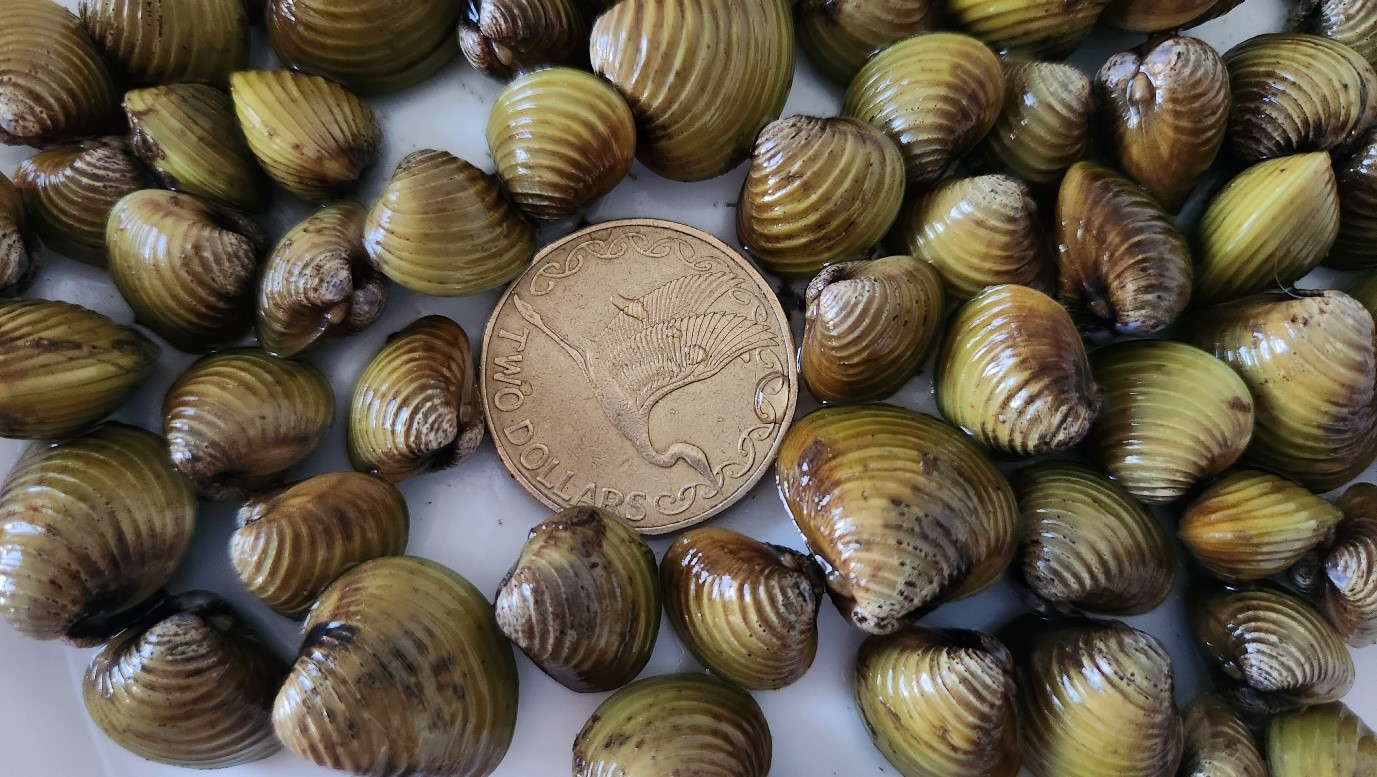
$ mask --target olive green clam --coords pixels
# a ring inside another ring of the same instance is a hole
[[[5,23],[0,26],[0,144],[40,146],[96,135],[113,128],[117,111],[117,94],[112,79],[96,47],[75,15],[53,0],[5,0]]]
[[[394,486],[374,476],[353,472],[322,474],[251,498],[238,512],[236,528],[229,541],[229,558],[239,579],[251,593],[281,615],[297,619],[302,618],[329,584],[350,568],[371,559],[403,554],[408,540],[409,519],[406,501]]]
[[[487,141],[496,165],[496,171],[512,201],[531,217],[548,222],[575,215],[613,189],[629,172],[635,157],[636,131],[632,112],[620,94],[607,82],[587,72],[559,66],[524,74],[507,85],[496,99],[487,122]]]
[[[803,676],[813,664],[818,642],[817,617],[825,591],[821,570],[811,558],[787,548],[762,542],[727,529],[707,526],[684,533],[666,552],[660,568],[667,619],[689,651],[714,673],[746,689],[773,690],[792,684]]]
[[[576,0],[472,0],[458,27],[458,40],[465,57],[475,69],[493,78],[510,78],[524,71],[535,71],[545,66],[582,65],[588,62],[589,23],[583,4]]]
[[[1266,735],[1267,762],[1272,777],[1362,777],[1377,771],[1377,735],[1350,709],[1339,701],[1310,707],[1301,711],[1275,717],[1269,723]]]
[[[809,549],[827,572],[828,590],[841,613],[856,626],[871,633],[893,633],[909,620],[943,603],[976,593],[995,582],[1011,562],[1020,533],[1020,518],[1012,490],[997,469],[966,436],[936,418],[894,406],[874,405],[824,407],[796,421],[783,439],[775,465],[781,494]]]
[[[10,296],[20,291],[32,279],[38,268],[37,258],[32,249],[24,203],[20,190],[4,174],[0,172],[0,297]]]
[[[265,0],[264,24],[271,46],[281,62],[292,69],[326,76],[366,96],[399,90],[419,82],[440,70],[460,53],[452,31],[460,18],[461,4],[443,0],[412,0],[402,3],[377,0]]]
[[[517,715],[518,680],[511,648],[498,630],[489,601],[463,577],[434,562],[414,557],[389,557],[368,561],[343,574],[321,596],[302,627],[302,641],[297,658],[273,704],[272,723],[277,736],[287,748],[316,764],[360,775],[442,774],[457,777],[479,777],[495,770],[510,745]]]
[[[0,615],[19,633],[42,640],[62,639],[81,646],[97,645],[126,626],[131,612],[167,583],[190,545],[195,525],[196,501],[190,486],[170,465],[162,439],[142,429],[111,421],[85,434],[56,444],[35,444],[20,457],[0,487],[0,541],[7,550],[0,557]]]
[[[173,465],[196,485],[203,499],[220,500],[241,498],[276,482],[285,471],[305,458],[320,442],[333,421],[334,397],[322,373],[307,362],[274,357],[257,347],[223,350],[197,360],[169,387],[162,406],[164,432]]]
[[[105,233],[110,275],[139,322],[182,351],[200,352],[239,340],[253,321],[253,295],[264,242],[261,230],[242,213],[211,204],[192,195],[147,188],[124,197],[112,208]]]
[[[1349,46],[1372,65],[1377,68],[1377,8],[1365,0],[1318,0],[1314,5],[1308,31]]]
[[[145,621],[118,635],[95,654],[83,678],[82,690],[86,708],[94,723],[116,744],[147,760],[189,768],[216,769],[253,762],[270,756],[281,749],[271,727],[271,703],[287,668],[224,601],[209,592],[197,591],[178,595],[158,604]]]
[[[993,49],[1002,53],[1056,60],[1066,58],[1084,41],[1109,0],[949,0],[944,11],[944,18],[951,27],[973,36]]]
[[[348,454],[355,470],[374,473],[393,483],[424,473],[457,466],[471,455],[485,436],[484,416],[469,341],[462,327],[444,316],[432,315],[417,320],[390,337],[361,374],[351,399],[347,433]]]
[[[1361,140],[1356,150],[1347,155],[1335,156],[1335,171],[1339,205],[1339,231],[1335,242],[1324,262],[1328,266],[1338,269],[1355,269],[1377,266],[1377,127],[1373,127]]]
[[[238,121],[250,150],[268,176],[288,192],[308,201],[322,203],[335,199],[350,190],[367,167],[377,158],[382,136],[372,109],[355,95],[325,78],[281,71],[243,71],[230,75],[230,92]]]
[[[1207,42],[1187,36],[1170,36],[1112,56],[1097,73],[1094,86],[1098,120],[1107,149],[1127,175],[1137,181],[1171,214],[1179,211],[1217,157],[1225,139],[1230,103],[1228,72],[1218,52]]]
[[[1354,483],[1345,492],[1337,504],[1342,513],[1332,538],[1322,545],[1313,559],[1302,563],[1293,574],[1312,597],[1330,623],[1351,647],[1364,647],[1377,642],[1377,487],[1369,483]]]
[[[853,80],[846,93],[842,113],[878,127],[894,141],[902,153],[909,183],[929,186],[946,177],[961,158],[973,149],[995,124],[1004,102],[1005,84],[998,57],[979,41],[965,35],[944,32],[918,34],[893,44],[870,59]]]
[[[1092,378],[1090,364],[1076,326],[1064,308],[1046,294],[1029,287],[1007,284],[989,287],[964,304],[952,318],[937,358],[935,380],[938,407],[947,419],[973,436],[980,444],[1005,456],[1035,456],[1067,449],[1085,437],[1101,405],[1100,391]]]
[[[223,86],[231,72],[246,67],[249,55],[248,3],[243,0],[81,0],[79,10],[83,26],[126,83],[139,86],[186,82],[208,82]]]
[[[655,777],[659,775],[682,774],[698,777],[767,777],[772,762],[772,737],[761,708],[747,692],[708,675],[680,674],[642,679],[609,696],[595,711],[573,742],[573,777],[616,775],[623,777]]]
[[[1019,470],[1010,478],[1023,518],[1023,533],[1012,569],[1014,577],[1035,597],[1034,602],[1040,609],[1068,612],[1089,611],[1114,615],[1135,615],[1153,610],[1167,599],[1175,579],[1176,559],[1171,543],[1161,525],[1132,495],[1097,472],[1072,463],[1048,462]]]
[[[992,636],[973,631],[911,627],[891,635],[867,637],[857,656],[853,677],[853,691],[860,714],[877,748],[903,777],[946,777],[959,774],[977,774],[989,777],[1014,777],[1020,769],[1020,736],[1012,656],[1006,647]]]
[[[502,581],[495,598],[496,621],[502,632],[549,676],[575,692],[606,692],[623,686],[635,679],[649,660],[657,638],[661,615],[661,593],[654,554],[634,528],[609,510],[578,505],[559,512],[531,530],[517,560]]]
[[[174,84],[126,92],[123,104],[129,122],[133,152],[158,176],[163,186],[247,210],[261,210],[267,195],[267,180],[254,158],[235,120],[233,103],[225,91],[203,84]]]
[[[916,34],[936,29],[938,22],[938,5],[930,0],[801,0],[796,7],[795,20],[799,45],[815,67],[836,83],[846,86],[874,53],[897,41]]]
[[[1078,69],[1065,64],[1006,57],[1000,61],[1006,81],[1006,91],[999,116],[983,143],[984,162],[992,168],[1005,171],[1039,189],[1055,188],[1068,168],[1085,154],[1089,144],[1092,107],[1090,79]]]
[[[1377,316],[1377,270],[1369,270],[1353,275],[1350,282],[1346,287],[1346,292],[1362,305],[1372,315]]]
[[[0,438],[55,439],[67,437],[115,412],[154,369],[161,349],[137,329],[119,324],[97,312],[67,302],[31,299],[23,300],[0,300]]]
[[[1241,0],[1110,0],[1100,18],[1101,22],[1126,31],[1146,33],[1168,32],[1179,28],[1194,26],[1224,13],[1240,4]]]
[[[387,298],[386,279],[371,266],[363,246],[364,209],[358,203],[345,201],[318,210],[288,231],[263,263],[257,290],[257,335],[263,347],[276,355],[291,358],[328,339],[350,336],[370,326],[381,314]]]
[[[916,372],[935,345],[945,309],[941,278],[931,264],[910,256],[895,256],[871,261],[848,262],[827,267],[809,283],[806,293],[806,322],[800,362],[802,376],[813,396],[825,402],[882,400],[898,391]]]
[[[1235,710],[1216,692],[1204,692],[1199,695],[1184,715],[1184,744],[1182,764],[1177,777],[1268,777],[1268,771],[1253,734]]]

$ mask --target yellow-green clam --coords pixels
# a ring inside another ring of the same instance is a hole
[[[897,41],[915,34],[936,29],[938,25],[939,6],[931,0],[802,0],[796,5],[795,18],[799,45],[815,67],[832,80],[843,85],[850,82],[874,53]]]
[[[973,36],[998,52],[1050,59],[1064,59],[1084,41],[1109,0],[949,0],[944,10],[944,18],[952,27]]]
[[[1350,709],[1339,701],[1310,707],[1301,711],[1272,718],[1267,729],[1267,760],[1271,777],[1363,777],[1377,772],[1377,735]]]
[[[1092,113],[1091,84],[1089,78],[1077,68],[1068,65],[1013,57],[1000,60],[1007,86],[1000,115],[984,141],[984,159],[989,166],[1008,172],[1038,189],[1054,189],[1068,168],[1085,154],[1089,144]]]
[[[1314,15],[1310,21],[1309,31],[1349,46],[1377,68],[1377,8],[1365,0],[1319,0],[1314,5]]]
[[[117,93],[110,75],[96,47],[75,15],[53,0],[5,0],[4,22],[0,27],[0,144],[40,146],[96,135],[114,128],[117,111]]]
[[[1158,33],[1196,25],[1222,14],[1240,4],[1241,0],[1111,0],[1099,21],[1123,30],[1145,33]]]
[[[1177,777],[1268,777],[1268,771],[1253,734],[1239,716],[1219,694],[1205,691],[1197,697],[1184,716],[1184,748],[1181,768]]]
[[[84,26],[126,83],[139,86],[186,82],[208,82],[223,86],[231,72],[244,68],[249,58],[248,3],[243,0],[80,0],[80,17]]]

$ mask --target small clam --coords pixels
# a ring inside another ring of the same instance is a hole
[[[270,177],[287,191],[311,202],[327,202],[347,192],[378,154],[382,136],[371,108],[358,97],[324,78],[280,71],[243,71],[230,76],[230,91],[239,125],[254,156]]]
[[[979,443],[1005,456],[1034,456],[1067,449],[1080,441],[1089,430],[1102,403],[1084,346],[1070,316],[1055,300],[1032,288],[1016,285],[989,287],[962,306],[953,317],[937,359],[935,385],[938,405],[946,418],[972,435]]]
[[[604,80],[581,70],[561,67],[540,70],[520,76],[503,89],[495,101],[487,123],[487,141],[507,194],[525,212],[538,220],[557,220],[576,214],[613,189],[629,172],[635,157],[636,131],[632,112],[620,94]]]
[[[127,83],[142,86],[186,81],[215,83],[223,86],[231,72],[246,67],[249,55],[249,32],[246,0],[80,0],[79,13],[84,27]]]
[[[113,128],[117,112],[115,87],[98,50],[75,15],[53,0],[6,0],[4,25],[0,25],[0,144],[41,146],[93,135]]]
[[[1377,772],[1377,736],[1351,709],[1339,702],[1313,706],[1299,712],[1273,717],[1267,729],[1267,759],[1271,777],[1363,777]]]
[[[1064,64],[1005,57],[1001,62],[1007,85],[1001,113],[984,141],[984,159],[989,166],[1006,171],[1040,189],[1055,188],[1068,167],[1085,154],[1088,147],[1092,106],[1090,80],[1078,69]]]
[[[1339,202],[1339,233],[1324,264],[1339,269],[1354,269],[1377,266],[1377,126],[1362,138],[1356,151],[1348,155],[1335,158],[1335,171]]]
[[[291,357],[304,352],[323,340],[355,334],[371,325],[381,313],[387,297],[385,279],[371,266],[363,247],[364,210],[360,204],[345,201],[318,210],[287,233],[264,262],[257,290],[257,335],[263,347],[278,356]]]
[[[224,91],[202,84],[176,84],[126,92],[123,104],[130,125],[133,150],[146,165],[155,172],[164,186],[242,209],[260,210],[267,195],[267,181],[250,151],[234,117],[233,103]]]
[[[1222,58],[1210,44],[1192,37],[1173,36],[1112,56],[1096,75],[1094,89],[1100,123],[1109,151],[1128,176],[1141,183],[1169,213],[1178,212],[1216,158],[1225,139],[1230,101],[1228,74]]]
[[[1329,621],[1350,646],[1364,647],[1377,642],[1377,487],[1369,483],[1356,483],[1350,486],[1338,503],[1342,516],[1332,540],[1322,545],[1313,563],[1302,567],[1312,567],[1305,586]]]
[[[941,278],[931,264],[909,256],[895,256],[876,260],[832,265],[819,273],[807,287],[805,332],[801,352],[801,373],[812,394],[824,402],[879,400],[894,394],[913,376],[936,342],[945,307]]]
[[[127,195],[154,185],[152,180],[138,163],[126,139],[110,137],[46,149],[24,161],[16,172],[15,183],[21,194],[32,228],[47,248],[88,264],[104,267],[107,262],[105,237],[108,217],[117,202]]]
[[[379,557],[399,555],[405,551],[409,529],[408,509],[405,500],[395,487],[376,477],[354,472],[322,474],[250,499],[238,512],[237,527],[229,542],[229,557],[237,575],[251,593],[283,616],[298,619],[304,616],[319,595],[342,573],[360,563]]]
[[[1268,771],[1252,733],[1238,715],[1221,696],[1213,692],[1206,692],[1199,695],[1184,716],[1184,748],[1182,762],[1178,777],[1268,777]]]
[[[573,777],[688,775],[695,777],[767,777],[772,761],[772,741],[768,724],[758,704],[744,691],[721,680],[702,674],[675,674],[645,679],[627,686],[606,699],[591,716],[573,743]]]
[[[998,579],[1013,558],[1021,521],[1012,491],[1002,475],[963,434],[931,416],[888,405],[826,407],[797,420],[783,440],[776,465],[780,491],[809,548],[827,572],[828,590],[846,619],[870,633],[893,633],[911,619],[939,605],[980,591]]]
[[[404,157],[365,220],[365,247],[375,267],[390,279],[411,290],[437,296],[457,296],[477,293],[502,286],[522,272],[536,252],[536,231],[505,196],[496,177],[445,151],[421,150]]]
[[[274,483],[285,471],[307,456],[323,438],[333,419],[334,401],[329,385],[317,369],[306,362],[277,358],[258,348],[236,348],[206,356],[193,363],[170,387],[163,403],[164,431],[174,466],[195,483],[204,499],[219,500],[239,498]]]
[[[207,591],[180,594],[159,604],[144,621],[119,635],[96,652],[85,674],[82,688],[86,709],[97,726],[118,745],[143,758],[160,763],[199,769],[222,768],[261,760],[281,749],[271,727],[271,704],[287,667],[261,642],[226,603]]]
[[[385,0],[267,0],[263,19],[268,38],[280,61],[292,69],[325,75],[362,94],[369,95],[395,91],[412,85],[434,74],[459,54],[453,33],[462,5],[451,0],[410,0],[400,4]]]
[[[799,45],[816,68],[835,82],[844,85],[850,82],[874,53],[899,40],[923,32],[936,30],[938,21],[938,5],[931,0],[802,0],[797,4],[795,20]]]
[[[22,290],[32,278],[38,266],[28,234],[28,226],[23,199],[19,189],[4,175],[0,173],[0,297],[10,296]]]
[[[1185,495],[1195,484],[1226,469],[1243,454],[1254,432],[1255,406],[1247,384],[1223,362],[1204,351],[1185,344],[1157,340],[1122,343],[1097,350],[1091,357],[1092,372],[1103,393],[1101,412],[1087,437],[1088,452],[1113,479],[1143,503],[1166,503]]]
[[[1074,164],[1063,180],[1057,197],[1055,237],[1059,260],[1059,300],[1091,329],[1112,329],[1115,333],[1136,336],[1152,335],[1173,323],[1186,307],[1190,297],[1192,273],[1190,249],[1169,215],[1138,185],[1104,167],[1088,162]]]
[[[1328,153],[1314,152],[1268,160],[1246,169],[1227,184],[1208,205],[1199,224],[1196,272],[1192,302],[1197,306],[1207,306],[1293,283],[1316,267],[1328,253],[1339,232],[1340,218],[1337,184]]]
[[[1247,164],[1293,154],[1350,148],[1377,118],[1377,71],[1352,48],[1328,39],[1301,33],[1276,33],[1256,36],[1229,50],[1224,56],[1232,95],[1228,140],[1232,153]]]
[[[1010,647],[1014,655],[1023,735],[1024,766],[1035,777],[1102,777],[1106,775],[1133,775],[1141,777],[1171,777],[1176,774],[1183,747],[1182,722],[1175,706],[1173,665],[1169,655],[1156,638],[1121,623],[1073,619],[1044,622],[1028,617],[1009,625]]]
[[[979,774],[985,777],[1015,777],[1021,764],[1020,739],[1013,662],[1008,649],[996,639],[980,632],[912,627],[888,636],[870,636],[861,646],[854,669],[853,687],[858,709],[876,747],[903,777],[944,777]]]
[[[419,319],[393,335],[368,364],[355,386],[348,422],[348,453],[355,469],[375,473],[393,483],[421,474],[457,466],[469,457],[484,437],[484,419],[468,337],[460,325],[445,317],[434,315]]]
[[[660,569],[667,617],[683,643],[703,665],[724,678],[748,689],[773,690],[792,684],[809,671],[816,653],[818,638],[816,619],[825,590],[821,571],[811,558],[787,548],[765,544],[725,528],[699,528],[682,535],[666,552]]]
[[[885,132],[901,150],[909,182],[920,185],[933,184],[947,176],[960,158],[969,153],[995,124],[1003,104],[1005,85],[998,58],[979,40],[956,33],[922,33],[897,42],[871,58],[853,80],[846,93],[842,114],[870,123]]]
[[[253,295],[263,243],[262,233],[249,218],[186,194],[150,189],[125,196],[111,210],[106,236],[110,275],[140,322],[182,351],[199,352],[240,339],[253,320]]]
[[[124,627],[133,611],[168,581],[191,543],[197,506],[190,485],[169,465],[162,439],[142,429],[113,422],[59,444],[35,444],[18,460],[0,488],[0,590],[0,615],[21,633],[41,640],[64,639],[78,645],[98,644]]]
[[[785,276],[809,276],[830,263],[861,258],[886,235],[902,204],[905,176],[902,156],[894,143],[879,130],[853,118],[794,116],[768,124],[757,139],[737,210],[737,235],[750,254],[766,271]]]
[[[431,561],[409,557],[387,557],[366,562],[345,573],[324,592],[304,623],[299,654],[276,698],[272,718],[276,735],[290,750],[319,765],[361,775],[448,775],[478,777],[493,772],[509,747],[515,725],[518,681],[511,648],[498,630],[489,601],[463,577]]]
[[[1111,0],[1099,20],[1104,23],[1126,31],[1146,33],[1167,32],[1178,28],[1194,26],[1224,13],[1241,3],[1241,0]]]
[[[32,300],[0,300],[0,437],[36,439],[64,438],[115,412],[154,369],[161,349],[136,329],[119,324],[91,310],[61,301]]]
[[[466,58],[475,69],[493,78],[510,78],[523,71],[531,71],[550,65],[586,65],[588,58],[589,26],[583,4],[575,0],[469,0],[465,15],[459,22],[458,41]]]
[[[1319,0],[1314,4],[1314,15],[1310,22],[1309,31],[1349,46],[1377,68],[1377,7],[1367,0]]]
[[[1027,185],[1012,176],[997,174],[965,178],[954,178],[939,183],[905,209],[896,226],[895,235],[909,253],[933,264],[942,276],[947,298],[963,303],[990,285],[1019,284],[1050,291],[1054,268],[1044,248],[1037,206]]]
[[[1306,705],[1334,701],[1344,696],[1354,683],[1354,663],[1341,638],[1316,610],[1289,592],[1268,583],[1238,586],[1205,585],[1192,592],[1188,605],[1188,619],[1204,655],[1215,674],[1217,688],[1238,710],[1257,715],[1280,714]]]
[[[1109,0],[949,0],[943,17],[953,28],[973,36],[999,52],[1055,60],[1066,58],[1084,41]]]
[[[1201,565],[1214,576],[1224,580],[1241,581],[1259,580],[1284,571],[1332,535],[1341,517],[1339,510],[1297,484],[1272,474],[1256,470],[1238,470],[1213,483],[1191,502],[1180,519],[1179,537]]]
[[[550,677],[577,692],[605,692],[624,686],[639,674],[651,656],[660,625],[661,594],[654,554],[633,527],[606,509],[579,506],[565,509],[531,530],[519,558],[504,578],[494,600],[499,629]]]
[[[1028,467],[1014,474],[1011,480],[1024,521],[1023,535],[1013,567],[1014,576],[1034,595],[1040,608],[1068,611],[1091,611],[1115,615],[1137,615],[1157,608],[1170,594],[1176,571],[1176,555],[1161,525],[1130,494],[1095,471],[1074,464],[1053,462]]]

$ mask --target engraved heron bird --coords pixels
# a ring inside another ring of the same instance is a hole
[[[756,349],[778,344],[778,337],[766,325],[738,313],[711,309],[718,300],[744,283],[744,279],[729,272],[716,271],[685,276],[670,281],[634,299],[617,294],[610,301],[617,311],[601,333],[591,339],[556,333],[527,302],[514,294],[513,303],[520,315],[566,351],[582,371],[605,415],[646,461],[666,469],[683,460],[714,485],[718,480],[703,449],[690,443],[676,440],[661,450],[652,443],[649,429],[651,412],[658,403],[677,390],[715,376],[736,359]]]

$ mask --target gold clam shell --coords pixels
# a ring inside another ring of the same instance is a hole
[[[493,78],[510,78],[522,72],[553,65],[586,65],[588,60],[589,22],[585,15],[585,5],[575,0],[471,0],[465,17],[459,20],[458,40],[466,58],[475,69]]]
[[[1349,46],[1372,65],[1377,68],[1377,8],[1365,0],[1318,0],[1314,5],[1314,15],[1311,20],[1308,31]]]
[[[1303,711],[1275,717],[1270,721],[1267,731],[1267,758],[1271,777],[1360,777],[1377,771],[1377,735],[1351,710],[1340,702],[1311,706]]]
[[[1313,567],[1302,582],[1330,623],[1350,646],[1357,648],[1377,643],[1377,487],[1369,483],[1355,483],[1348,488],[1338,503],[1342,515],[1332,539],[1321,546],[1312,563],[1303,563],[1303,567]]]
[[[799,45],[815,67],[834,82],[846,86],[874,53],[897,41],[916,34],[937,29],[939,8],[932,0],[800,0],[794,13]]]
[[[0,28],[0,144],[42,146],[98,134],[114,127],[117,93],[99,52],[76,16],[53,0],[5,0],[5,23]]]
[[[1099,21],[1122,30],[1145,33],[1167,32],[1178,28],[1194,26],[1223,13],[1239,4],[1241,0],[1110,0]]]
[[[1055,188],[1068,168],[1085,154],[1089,144],[1092,105],[1090,80],[1083,72],[1069,65],[1016,58],[1003,58],[1001,64],[1007,86],[1000,115],[984,141],[983,154],[986,164],[995,169],[1006,171],[1038,189]]]
[[[1066,58],[1084,41],[1109,0],[998,0],[994,2],[983,0],[949,0],[943,17],[952,27],[975,37],[993,49],[1002,53],[1057,60]]]
[[[249,24],[246,0],[80,0],[79,13],[85,29],[127,83],[139,86],[185,82],[208,82],[223,86],[231,72],[245,67],[249,57]]]
[[[1335,157],[1335,170],[1339,204],[1339,233],[1324,264],[1337,269],[1356,269],[1377,266],[1377,128],[1373,128],[1362,138],[1356,150],[1350,155]]]
[[[38,261],[32,249],[24,203],[20,190],[4,175],[0,172],[0,297],[13,295],[22,290],[32,278],[38,268]]]
[[[1238,715],[1221,696],[1213,692],[1206,692],[1199,695],[1184,716],[1185,737],[1182,764],[1177,777],[1268,777],[1268,771],[1253,734]]]

